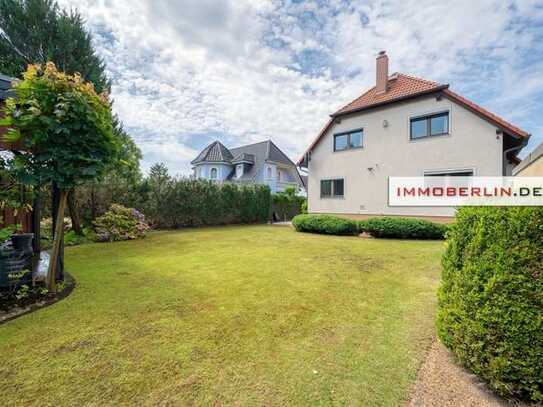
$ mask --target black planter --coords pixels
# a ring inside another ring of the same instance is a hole
[[[32,252],[32,240],[34,235],[31,233],[24,233],[22,234],[15,234],[11,236],[12,245],[14,250],[25,252],[25,253]]]

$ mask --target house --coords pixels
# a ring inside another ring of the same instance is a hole
[[[517,154],[526,144],[531,135],[449,89],[449,85],[435,82],[400,73],[388,74],[388,57],[383,50],[376,59],[376,85],[333,114],[297,164],[309,169],[308,194],[308,210],[312,213],[340,214],[355,218],[363,218],[373,215],[432,217],[452,217],[455,210],[449,207],[393,207],[388,205],[388,178],[395,176],[466,175],[487,176],[511,175],[514,166],[519,162]]]
[[[242,184],[263,184],[268,185],[273,193],[284,191],[287,187],[293,187],[299,191],[303,191],[304,186],[296,165],[270,140],[230,149],[218,141],[212,143],[202,150],[198,156],[191,162],[195,178],[212,180],[218,182],[232,182]]]
[[[513,171],[513,175],[518,176],[543,176],[543,143],[542,143],[537,147],[523,160],[515,167]]]

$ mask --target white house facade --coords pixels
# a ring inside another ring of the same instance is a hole
[[[222,143],[216,141],[207,146],[191,163],[193,165],[194,177],[200,179],[205,179],[220,182],[231,182],[243,184],[261,184],[268,185],[273,193],[281,192],[291,186],[300,192],[305,192],[305,186],[296,166],[270,139],[266,141],[230,149],[226,148]]]
[[[513,168],[518,161],[516,154],[526,145],[529,134],[451,91],[448,86],[402,74],[388,75],[388,57],[382,52],[377,59],[377,85],[334,114],[299,163],[309,169],[308,192],[308,210],[312,213],[340,214],[361,218],[371,215],[442,217],[454,216],[455,209],[446,207],[393,207],[388,205],[388,178],[394,176],[464,175],[489,176],[511,175]]]

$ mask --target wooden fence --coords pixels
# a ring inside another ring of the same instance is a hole
[[[28,210],[21,210],[15,211],[10,208],[0,209],[0,228],[13,225],[21,225],[23,233],[32,233],[32,212]]]

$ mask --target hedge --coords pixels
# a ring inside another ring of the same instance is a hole
[[[442,281],[438,293],[439,305],[437,323],[439,337],[461,363],[483,379],[499,394],[506,397],[525,398],[537,401],[543,401],[543,207],[527,207],[487,208],[463,208],[458,211],[456,223],[451,226],[448,235],[447,248],[442,260],[443,268]]]
[[[215,183],[210,181],[181,178],[169,180],[164,186],[160,202],[156,203],[154,199],[146,199],[139,207],[154,226],[164,228],[175,228],[187,226],[221,225],[228,224],[253,223],[263,223],[268,221],[270,210],[271,194],[268,186],[260,185],[247,185],[242,186],[231,183]]]
[[[302,214],[296,216],[292,219],[292,223],[296,230],[300,232],[304,232],[335,235],[359,235],[359,229],[356,221],[346,219],[327,215]]]
[[[439,224],[420,219],[393,217],[384,217],[380,218],[373,218],[359,222],[359,229],[377,238],[419,239],[444,239],[447,229],[447,225]]]

